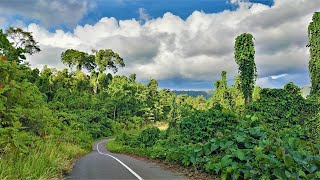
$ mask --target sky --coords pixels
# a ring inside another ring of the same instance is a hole
[[[90,53],[92,49],[112,49],[125,59],[126,66],[119,70],[118,74],[123,75],[137,74],[137,80],[144,83],[153,78],[158,80],[160,88],[166,88],[178,90],[212,90],[214,81],[220,79],[221,70],[227,71],[228,82],[230,86],[238,72],[234,57],[234,42],[236,37],[243,33],[250,33],[254,36],[255,50],[255,60],[257,67],[258,76],[256,84],[262,87],[278,88],[284,86],[288,81],[300,86],[310,85],[308,69],[309,51],[306,46],[308,42],[307,30],[313,13],[320,10],[320,0],[314,0],[157,0],[1,0],[0,5],[0,28],[5,29],[10,26],[19,27],[31,32],[42,50],[40,53],[27,57],[32,67],[41,69],[45,64],[53,68],[62,69],[67,67],[60,62],[60,56],[63,51],[73,48]]]

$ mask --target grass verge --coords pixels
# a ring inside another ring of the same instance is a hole
[[[65,142],[59,143],[52,141],[45,141],[47,142],[37,144],[32,149],[31,147],[29,152],[25,154],[10,153],[2,156],[0,160],[0,179],[51,179],[55,178],[62,179],[65,174],[71,171],[74,161],[79,157],[89,152],[88,150],[82,149],[80,146]]]
[[[121,153],[136,154],[146,156],[147,154],[147,149],[135,148],[133,148],[129,146],[123,145],[114,140],[111,140],[106,143],[106,147],[110,152],[115,153]]]

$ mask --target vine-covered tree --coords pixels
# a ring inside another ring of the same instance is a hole
[[[311,80],[311,86],[312,84],[311,90],[311,94],[315,94],[319,95],[320,93],[320,12],[315,12],[312,18],[312,23],[311,21],[308,28],[308,32],[309,42],[307,46],[310,48],[310,55],[309,68]]]
[[[240,79],[241,88],[245,98],[246,98],[246,103],[248,106],[251,102],[252,94],[254,88],[255,82],[257,75],[256,70],[256,66],[254,60],[255,51],[254,48],[253,36],[251,34],[246,33],[239,35],[236,39],[234,48],[235,50],[235,60],[239,67]]]

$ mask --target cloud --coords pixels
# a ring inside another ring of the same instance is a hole
[[[66,49],[57,47],[47,46],[44,45],[43,44],[41,53],[34,54],[32,57],[29,55],[28,54],[27,59],[32,59],[31,63],[32,63],[33,68],[36,68],[41,69],[46,65],[51,68],[55,68],[60,69],[67,68],[66,66],[61,63],[60,58],[61,53],[65,51]]]
[[[256,82],[257,85],[263,87],[281,88],[285,87],[283,86],[289,82],[293,82],[297,85],[301,86],[305,86],[310,87],[310,83],[303,78],[300,77],[307,77],[308,75],[308,73],[294,73],[296,74],[284,75],[284,74],[276,76],[270,76],[266,77],[258,78]]]
[[[144,23],[145,22],[149,20],[150,19],[150,15],[147,13],[146,9],[142,8],[139,8],[139,18],[140,22]]]
[[[270,76],[272,80],[273,78],[273,80],[277,79],[287,76],[289,74],[282,74],[278,75]]]
[[[0,27],[1,29],[5,29],[7,25],[7,22],[5,18],[1,17],[0,18]]]
[[[39,64],[40,53],[51,52],[61,53],[62,49],[74,48],[89,52],[93,49],[102,49],[111,48],[124,57],[127,66],[118,72],[127,75],[135,72],[139,80],[148,80],[153,77],[159,80],[181,79],[198,82],[212,81],[219,79],[222,70],[226,70],[228,74],[228,79],[232,80],[237,74],[237,66],[234,60],[234,41],[238,35],[245,32],[252,33],[255,38],[255,46],[256,52],[255,59],[259,77],[256,84],[266,87],[282,87],[288,80],[302,85],[309,84],[308,69],[309,52],[306,46],[308,40],[307,35],[307,27],[316,8],[320,6],[320,1],[290,0],[275,0],[272,6],[255,3],[236,1],[239,5],[235,11],[226,10],[218,13],[208,14],[203,12],[195,11],[185,20],[171,13],[166,13],[161,17],[154,19],[145,18],[145,23],[141,24],[139,20],[118,20],[106,17],[99,20],[96,24],[90,25],[78,26],[71,32],[65,32],[61,30],[50,32],[40,25],[34,24],[27,25],[26,29],[32,32],[44,51],[39,53],[38,60],[35,60],[36,56],[30,57],[31,64],[35,65]],[[48,59],[43,55],[43,62],[49,61],[57,63],[57,61]],[[287,74],[285,77],[277,75]],[[142,14],[146,12],[141,9]]]
[[[15,0],[5,1],[0,1],[0,15],[8,17],[19,15],[24,17],[30,20],[40,21],[41,24],[47,27],[51,26],[65,25],[72,26],[77,24],[82,18],[86,13],[88,9],[94,7],[95,5],[89,1],[85,0],[63,0],[65,1],[57,0],[31,0],[25,1]]]

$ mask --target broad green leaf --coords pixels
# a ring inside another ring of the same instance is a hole
[[[292,157],[291,157],[288,155],[287,154],[284,158],[284,161],[287,167],[291,167],[293,163],[292,161]]]

